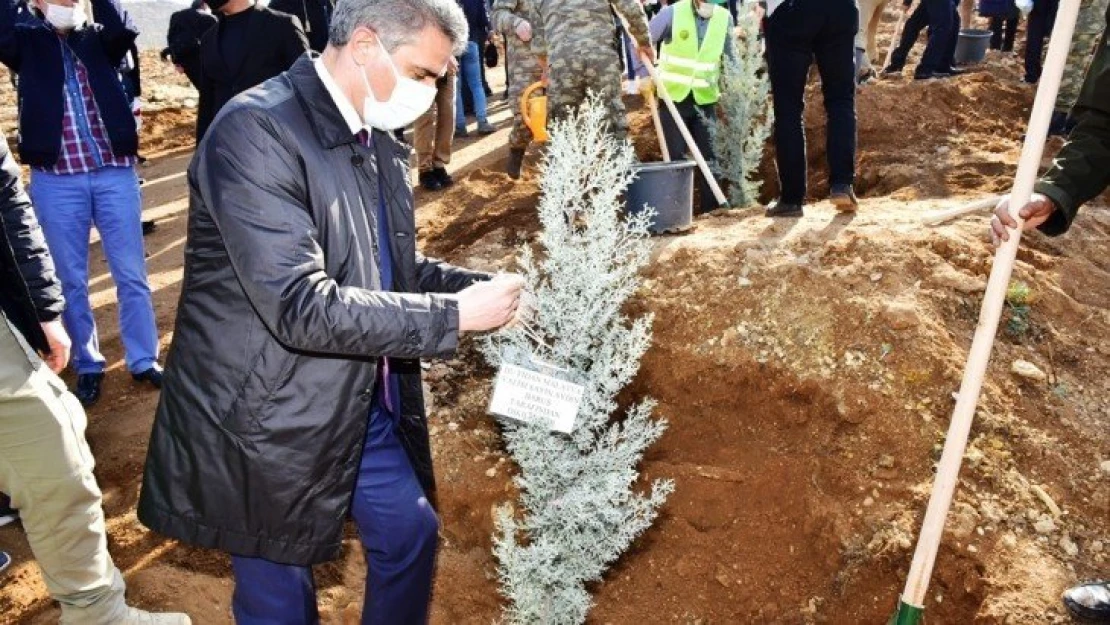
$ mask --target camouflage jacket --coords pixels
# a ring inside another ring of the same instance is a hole
[[[505,34],[509,46],[517,46],[530,49],[533,53],[541,56],[545,55],[545,42],[543,25],[535,8],[534,4],[535,0],[494,0],[490,17],[494,32]],[[527,21],[532,27],[532,38],[530,42],[525,43],[516,36],[515,30],[521,21]]]
[[[1058,208],[1049,220],[1040,227],[1048,235],[1059,235],[1069,228],[1080,207],[1103,192],[1110,183],[1110,48],[1104,32],[1087,73],[1080,95],[1072,113],[1078,124],[1054,160],[1052,168],[1044,175],[1035,190],[1051,198]],[[1110,9],[1105,17],[1110,23]]]
[[[594,50],[600,50],[612,45],[616,35],[616,31],[611,8],[626,19],[629,26],[629,34],[639,47],[650,48],[651,44],[647,20],[642,8],[637,0],[535,0],[538,12],[543,21],[547,47],[550,52],[557,53],[562,50],[568,54],[588,54]]]

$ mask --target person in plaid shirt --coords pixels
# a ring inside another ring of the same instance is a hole
[[[141,197],[136,169],[138,142],[136,122],[118,75],[118,67],[139,34],[117,0],[90,0],[97,23],[87,25],[85,5],[68,0],[31,0],[40,19],[19,20],[15,0],[0,0],[0,61],[19,77],[20,125],[19,155],[32,169],[30,193],[54,259],[68,305],[62,319],[74,344],[72,362],[78,375],[75,394],[86,407],[99,400],[106,362],[99,349],[97,331],[88,296],[88,253],[91,226],[96,225],[117,291],[121,335],[128,369],[136,381],[161,387],[162,373],[158,361],[158,335],[146,270],[141,221]]]

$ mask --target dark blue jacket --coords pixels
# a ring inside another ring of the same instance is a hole
[[[469,41],[476,42],[481,46],[488,40],[490,28],[490,24],[487,7],[485,0],[457,0],[465,15],[469,29]]]
[[[50,26],[40,19],[27,20],[19,16],[14,0],[0,0],[0,61],[18,76],[20,121],[20,157],[24,164],[40,167],[53,167],[58,160],[62,137],[64,78],[62,40]],[[97,22],[71,32],[64,40],[87,69],[89,82],[115,156],[132,156],[137,153],[138,141],[136,124],[118,74],[118,66],[139,35],[137,30],[117,0],[91,0]]]

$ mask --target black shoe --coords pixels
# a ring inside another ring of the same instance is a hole
[[[497,129],[491,124],[487,121],[488,122],[481,122],[478,124],[477,131],[479,135],[485,136],[493,134],[497,132]]]
[[[0,574],[4,571],[10,566],[11,562],[11,558],[6,552],[0,551]]]
[[[916,72],[915,70],[914,80],[920,80],[918,81],[950,78],[951,75],[940,71],[926,72]]]
[[[466,138],[470,137],[469,132],[465,126],[462,127],[456,126],[454,133],[454,138],[458,139],[462,138]]]
[[[766,209],[765,214],[766,217],[775,218],[779,217],[786,218],[802,217],[804,213],[802,205],[798,204],[786,203],[778,201]]]
[[[898,67],[891,65],[893,66],[888,66],[882,70],[881,75],[884,77],[890,77],[901,76],[904,68],[902,67]]]
[[[1110,583],[1103,581],[1096,581],[1072,587],[1065,591],[1062,598],[1063,602],[1069,611],[1078,618],[1095,623],[1110,623]]]
[[[419,184],[424,190],[433,192],[442,190],[445,187],[443,183],[436,174],[434,170],[430,170],[419,173]]]
[[[104,373],[96,373],[94,374],[78,374],[76,382],[76,387],[74,394],[83,406],[87,408],[93,406],[100,398]]]
[[[511,148],[506,168],[506,172],[512,180],[519,180],[522,172],[523,162],[525,155],[525,149],[521,148]]]
[[[137,382],[145,382],[150,384],[156,388],[162,389],[163,372],[160,366],[156,364],[150,368],[140,373],[133,373],[132,376],[133,380]]]
[[[967,70],[960,69],[953,67],[950,67],[942,69],[937,73],[945,74],[948,76],[958,76],[963,75],[968,73]]]
[[[830,191],[830,200],[838,211],[847,213],[857,211],[859,204],[858,199],[854,192],[853,186],[849,184],[841,184],[837,185],[832,185]]]
[[[142,234],[146,236],[151,234],[157,230],[157,225],[155,221],[151,220],[143,220],[142,223]]]
[[[455,184],[454,180],[443,167],[437,167],[432,170],[432,174],[439,180],[443,188],[447,188]]]

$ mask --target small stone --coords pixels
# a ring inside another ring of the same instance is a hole
[[[893,330],[902,330],[914,327],[920,324],[920,319],[915,306],[913,302],[901,300],[896,300],[889,303],[882,312],[881,317],[884,323]]]
[[[1088,546],[1088,550],[1093,553],[1102,553],[1105,548],[1103,541],[1099,540],[1093,540]]]
[[[1017,546],[1017,539],[1015,535],[1011,533],[1005,533],[1002,538],[1001,541],[1003,545],[1009,548],[1013,548]]]
[[[738,280],[738,287],[744,288],[752,286],[752,281],[745,276],[741,276]]]
[[[1079,551],[1078,545],[1071,539],[1071,537],[1065,534],[1058,543],[1061,549],[1070,557],[1074,557],[1078,555]]]
[[[870,275],[870,280],[873,282],[878,282],[882,279],[883,275],[881,272],[875,272]]]
[[[429,430],[429,435],[433,437],[438,435],[439,434],[439,430],[438,426],[432,426]]]
[[[1110,477],[1110,460],[1105,460],[1100,463],[1100,468],[1103,474]]]
[[[1012,373],[1022,378],[1039,382],[1043,382],[1047,380],[1047,375],[1034,364],[1024,360],[1018,359],[1013,362],[1011,369]]]
[[[486,471],[485,474],[488,478],[492,478],[496,477],[497,473],[497,469],[496,467],[492,467]]]
[[[873,505],[874,504],[874,500],[873,498],[869,496],[864,499],[862,503],[863,507],[869,507]]]
[[[450,431],[455,432],[459,430],[459,424],[455,422],[449,422],[447,426]]]
[[[1033,526],[1035,531],[1039,534],[1046,535],[1053,533],[1056,529],[1056,525],[1052,518],[1046,515],[1035,522]]]
[[[945,264],[935,270],[931,277],[931,282],[938,286],[947,288],[964,293],[975,293],[985,291],[986,287],[986,282],[982,279],[962,272],[949,265]]]

